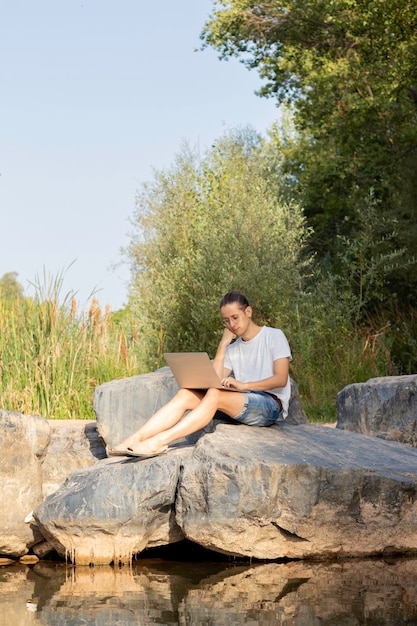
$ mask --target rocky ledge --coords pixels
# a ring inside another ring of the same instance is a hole
[[[268,428],[256,428],[216,421],[210,429],[170,447],[168,454],[151,459],[104,458],[72,472],[60,487],[48,495],[33,494],[32,501],[38,499],[34,514],[36,524],[31,525],[32,540],[25,539],[26,551],[41,539],[63,556],[78,564],[126,563],[146,548],[178,542],[185,538],[206,548],[229,555],[267,560],[286,558],[319,558],[417,553],[417,498],[417,450],[410,445],[338,428],[307,424],[295,387],[290,420]],[[106,445],[113,445],[144,420],[175,391],[170,373],[162,370],[150,375],[112,382],[98,388],[94,399],[98,433]],[[28,446],[41,465],[49,445],[37,417],[39,443]],[[402,401],[409,404],[411,400],[402,393],[392,405],[397,410]],[[383,386],[399,384],[395,379],[381,379]],[[25,438],[21,433],[19,447]]]

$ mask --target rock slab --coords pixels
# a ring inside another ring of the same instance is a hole
[[[104,446],[98,434],[95,421],[69,420],[47,420],[39,416],[7,411],[0,411],[0,452],[1,456],[0,473],[1,484],[0,497],[0,553],[12,556],[24,556],[32,547],[35,552],[42,554],[43,550],[38,543],[42,538],[36,525],[25,522],[31,511],[48,495],[57,490],[72,472],[92,465],[98,460],[106,457]]]
[[[48,422],[44,418],[32,415],[26,419],[19,413],[0,410],[0,448],[1,470],[0,511],[0,553],[12,556],[21,556],[27,553],[30,547],[39,541],[37,529],[32,525],[25,523],[25,519],[29,512],[42,501],[42,481],[41,460],[44,456],[50,440],[50,428]]]
[[[169,368],[165,367],[155,372],[112,381],[103,384],[97,387],[94,394],[93,405],[97,418],[98,432],[108,448],[114,447],[135,431],[148,420],[151,415],[169,401],[178,392],[178,387]]]
[[[98,421],[72,420],[46,420],[42,417],[4,411],[0,411],[0,451],[2,455],[0,474],[2,480],[0,525],[0,554],[22,556],[32,548],[41,557],[51,549],[48,542],[38,543],[41,539],[37,526],[24,522],[29,514],[43,499],[57,491],[72,473],[93,466],[97,461],[106,457],[106,452],[99,428],[108,445],[113,445],[138,428],[156,410],[174,396],[178,388],[169,368],[163,368],[157,372],[111,382],[97,388],[94,400]],[[306,420],[298,396],[294,390],[293,411],[294,419]],[[154,537],[152,532],[148,535],[145,531],[147,545],[157,545],[159,540]],[[183,440],[183,444],[195,443],[202,433],[197,433]],[[220,420],[216,419],[205,431],[210,432]],[[168,543],[176,533],[169,532]]]
[[[354,403],[362,406],[364,415],[384,419],[389,408],[413,421],[415,381],[405,377],[368,380],[360,395],[357,388],[344,390],[338,399],[340,409],[339,428],[332,429],[317,425],[281,422],[268,429],[213,422],[210,433],[201,432],[196,444],[186,440],[172,446],[166,455],[145,460],[122,458],[95,460],[105,455],[98,432],[107,445],[113,445],[134,430],[176,392],[172,376],[166,368],[153,374],[113,382],[99,388],[95,397],[98,427],[67,446],[70,430],[50,444],[51,426],[44,418],[0,412],[3,491],[3,532],[0,553],[21,556],[36,542],[34,527],[23,524],[24,516],[37,504],[34,514],[41,535],[63,556],[78,564],[98,564],[128,562],[132,556],[146,548],[176,542],[185,537],[207,548],[229,555],[262,559],[351,557],[409,553],[417,555],[417,449],[412,446],[412,428],[395,426],[408,445],[384,437],[372,437],[343,428],[342,410],[354,413]],[[77,469],[63,484],[42,502],[44,485],[54,489],[71,469]],[[54,473],[54,458],[67,469],[61,474]],[[296,418],[302,422],[303,415],[296,409]],[[398,424],[409,424],[403,416]]]
[[[251,437],[244,427],[221,426],[211,435],[200,440],[181,477],[177,501],[177,522],[187,538],[208,548],[229,554],[265,559],[358,556],[386,553],[417,552],[417,497],[416,492],[417,470],[417,451],[403,445],[316,425],[296,426],[281,424],[270,429],[258,429]]]
[[[337,396],[336,400],[338,415],[337,428],[380,438],[397,441],[417,448],[417,375],[400,376],[373,378],[364,383],[351,384],[344,388]]]
[[[125,457],[106,459],[88,468],[73,473],[57,491],[46,498],[34,513],[43,535],[60,555],[82,565],[110,563],[126,563],[131,561],[132,554],[140,552],[145,548],[173,543],[185,538],[175,520],[175,499],[183,457],[191,451],[173,451],[165,456],[139,462]]]

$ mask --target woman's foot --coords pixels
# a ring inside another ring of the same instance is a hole
[[[114,455],[121,455],[121,453],[142,443],[142,440],[133,435],[128,437],[119,444],[110,449],[109,454]]]
[[[167,445],[160,446],[154,442],[146,441],[142,441],[127,446],[122,444],[109,450],[108,455],[111,456],[131,456],[143,458],[149,458],[166,453],[168,449]]]

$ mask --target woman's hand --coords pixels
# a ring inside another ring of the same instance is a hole
[[[218,346],[216,354],[213,363],[214,368],[219,378],[221,379],[225,377],[225,374],[229,374],[231,370],[224,368],[224,361],[227,348],[236,336],[228,328],[224,328],[223,334]]]
[[[236,335],[231,331],[227,328],[224,328],[223,334],[220,343],[220,345],[227,347],[236,337]]]
[[[247,387],[246,383],[243,383],[239,381],[232,377],[227,377],[221,380],[222,387],[223,386],[227,388],[236,389],[242,391],[246,390],[248,388]]]

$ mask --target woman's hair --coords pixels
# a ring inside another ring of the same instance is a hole
[[[237,303],[241,308],[245,308],[249,306],[249,302],[245,295],[238,291],[231,291],[224,295],[220,302],[219,308],[222,308],[227,305]]]

